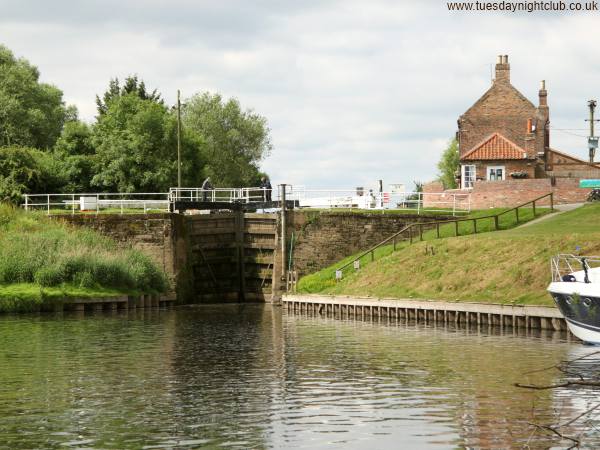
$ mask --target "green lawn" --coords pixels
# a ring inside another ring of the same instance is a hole
[[[310,293],[317,293],[336,286],[335,273],[336,269],[352,263],[363,251],[346,258],[325,269],[302,278],[299,282],[298,288],[303,292]],[[482,219],[485,217],[501,213],[507,210],[500,208],[474,211],[465,218],[471,219],[480,218],[477,222],[477,232],[482,234],[495,230],[494,219]],[[509,229],[533,219],[533,210],[529,208],[522,208],[519,214],[519,223],[516,222],[516,216],[514,212],[501,215],[499,221],[499,229],[504,230]],[[374,252],[374,261],[394,253],[393,244],[378,247]],[[440,225],[440,234],[441,238],[456,236],[456,225],[452,223]],[[459,235],[468,235],[474,232],[472,220],[459,223]],[[437,241],[437,230],[431,229],[423,232],[423,241]],[[361,268],[373,263],[371,255],[368,254],[359,258]],[[409,242],[398,239],[396,247],[396,251],[402,250],[409,246]],[[540,217],[550,212],[550,208],[536,208],[536,217]],[[353,266],[351,265],[344,270],[344,275],[353,271]],[[413,242],[420,241],[416,229]]]
[[[300,292],[400,298],[424,298],[454,301],[479,301],[501,303],[553,305],[545,290],[550,280],[549,259],[557,253],[574,253],[578,245],[582,254],[600,254],[600,204],[590,204],[576,210],[558,215],[532,225],[491,233],[485,233],[418,242],[410,246],[405,245],[398,251],[392,253],[388,247],[380,249],[375,262],[363,264],[357,273],[352,268],[345,270],[343,281],[335,282],[333,273],[340,263],[301,279],[298,286]]]

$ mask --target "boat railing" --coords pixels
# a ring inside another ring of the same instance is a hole
[[[588,269],[600,267],[600,256],[587,256],[568,254],[558,254],[551,259],[552,282],[558,282],[563,281],[563,277],[578,271],[584,270],[584,267]]]

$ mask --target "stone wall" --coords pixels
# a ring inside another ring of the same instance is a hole
[[[300,276],[317,271],[357,252],[366,250],[397,232],[409,223],[420,222],[428,222],[449,218],[445,216],[433,216],[410,214],[382,214],[381,211],[370,213],[332,212],[322,212],[296,210],[288,212],[288,225],[287,238],[289,242],[292,231],[294,235],[293,263]]]
[[[249,301],[270,301],[272,293],[276,298],[281,288],[280,218],[270,214],[245,214],[242,223],[232,214],[185,216],[177,214],[119,215],[92,215],[55,216],[74,225],[92,228],[128,246],[141,250],[162,267],[172,280],[179,303],[215,302],[244,300]],[[293,265],[300,275],[319,270],[355,253],[365,250],[397,232],[409,223],[430,222],[449,217],[410,214],[352,213],[292,210],[287,213],[287,247],[294,232]],[[242,275],[244,295],[238,296],[240,285],[240,270]]]
[[[577,203],[585,201],[591,190],[579,188],[579,179],[567,178],[544,178],[540,179],[512,179],[500,181],[477,181],[471,190],[449,190],[443,191],[441,184],[437,182],[430,183],[424,186],[424,192],[431,193],[426,197],[425,208],[428,201],[433,202],[440,199],[445,195],[452,193],[471,193],[470,199],[471,209],[484,209],[498,207],[513,207],[524,203],[551,192],[554,192],[554,204],[560,204]],[[548,205],[549,201],[540,202],[540,206]],[[439,192],[439,196],[431,195]]]

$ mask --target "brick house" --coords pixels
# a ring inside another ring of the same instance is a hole
[[[550,148],[550,118],[545,81],[541,82],[537,107],[525,97],[510,83],[510,68],[507,55],[499,56],[495,69],[495,78],[491,86],[458,120],[457,140],[459,144],[460,164],[459,185],[461,189],[472,189],[477,181],[495,182],[494,181],[550,178],[554,184],[554,178],[600,177],[600,165],[588,162]]]

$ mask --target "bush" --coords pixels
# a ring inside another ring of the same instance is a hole
[[[23,194],[30,193],[45,193],[55,191],[65,184],[60,163],[52,154],[31,148],[19,147],[0,148],[0,201],[15,204],[21,203]]]
[[[147,256],[136,250],[121,248],[113,241],[91,230],[79,229],[55,222],[45,217],[23,212],[7,206],[0,206],[0,227],[4,228],[0,236],[0,284],[27,283],[35,283],[44,287],[58,286],[64,284],[72,284],[83,288],[99,287],[148,292],[156,291],[165,292],[170,287],[165,274]]]

